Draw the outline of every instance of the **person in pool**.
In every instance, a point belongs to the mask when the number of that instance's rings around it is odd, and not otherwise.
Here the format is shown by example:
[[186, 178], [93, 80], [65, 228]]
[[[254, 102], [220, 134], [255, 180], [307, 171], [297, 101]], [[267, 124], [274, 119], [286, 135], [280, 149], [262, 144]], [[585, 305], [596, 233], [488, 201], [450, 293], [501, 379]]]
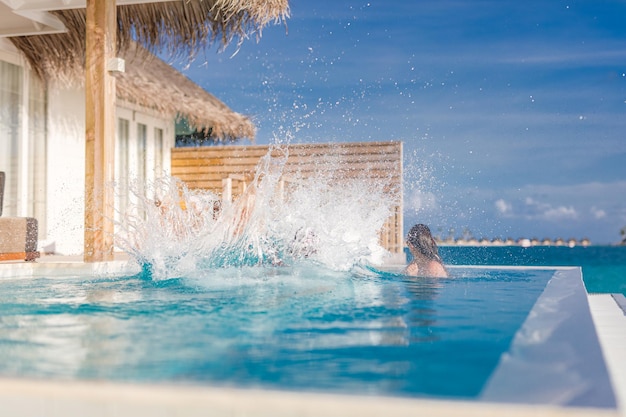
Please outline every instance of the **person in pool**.
[[408, 265], [403, 272], [407, 275], [414, 276], [444, 278], [449, 276], [439, 255], [437, 246], [428, 226], [421, 224], [417, 224], [410, 229], [407, 236], [406, 243], [414, 259]]

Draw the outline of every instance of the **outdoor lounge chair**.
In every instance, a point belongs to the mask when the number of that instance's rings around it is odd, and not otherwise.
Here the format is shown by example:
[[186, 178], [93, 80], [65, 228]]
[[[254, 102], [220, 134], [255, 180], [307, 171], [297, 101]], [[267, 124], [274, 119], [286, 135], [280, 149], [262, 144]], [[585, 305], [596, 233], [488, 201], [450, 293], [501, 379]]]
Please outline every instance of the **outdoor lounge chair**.
[[13, 260], [18, 260], [33, 261], [40, 256], [37, 250], [38, 236], [38, 223], [35, 218], [27, 217], [2, 217], [3, 197], [4, 192], [5, 176], [5, 172], [0, 172], [0, 261]]

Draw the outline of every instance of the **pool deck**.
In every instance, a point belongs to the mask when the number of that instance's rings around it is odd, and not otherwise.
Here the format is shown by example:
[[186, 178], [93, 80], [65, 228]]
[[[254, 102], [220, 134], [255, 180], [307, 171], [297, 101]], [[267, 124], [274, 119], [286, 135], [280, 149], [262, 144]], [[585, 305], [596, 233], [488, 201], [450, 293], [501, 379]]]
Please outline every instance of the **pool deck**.
[[0, 261], [0, 279], [7, 278], [25, 278], [42, 277], [55, 278], [84, 275], [112, 275], [139, 272], [139, 267], [135, 264], [129, 261], [129, 255], [122, 253], [115, 253], [113, 261], [90, 263], [85, 263], [82, 256], [45, 255], [33, 262], [13, 261]]
[[589, 294], [588, 298], [590, 309], [607, 366], [613, 385], [617, 401], [622, 417], [626, 417], [626, 312], [622, 310], [614, 298], [609, 294]]
[[[535, 416], [626, 417], [626, 314], [612, 294], [588, 294], [587, 299], [618, 403], [618, 410], [495, 403], [476, 401], [440, 400], [343, 395], [250, 389], [153, 384], [124, 384], [101, 381], [53, 381], [41, 379], [14, 379], [0, 378], [0, 415], [39, 416], [131, 416], [135, 417], [150, 416], [211, 416], [330, 416], [345, 417], [392, 416], [396, 417], [422, 415], [435, 416]], [[44, 256], [36, 262], [0, 262], [0, 279], [16, 279], [38, 277], [58, 278], [88, 274], [99, 275], [135, 273], [139, 269], [122, 254], [117, 254], [114, 261], [91, 264], [82, 263], [82, 257]]]

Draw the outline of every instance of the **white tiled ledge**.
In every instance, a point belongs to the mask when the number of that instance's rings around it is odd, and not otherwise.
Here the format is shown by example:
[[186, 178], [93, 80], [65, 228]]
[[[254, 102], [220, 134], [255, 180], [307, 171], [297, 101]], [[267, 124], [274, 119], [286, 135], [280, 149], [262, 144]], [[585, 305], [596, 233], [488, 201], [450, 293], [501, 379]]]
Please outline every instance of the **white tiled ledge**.
[[86, 276], [105, 276], [130, 275], [138, 273], [140, 270], [139, 266], [126, 255], [122, 254], [116, 254], [115, 259], [111, 261], [88, 263], [83, 262], [82, 256], [43, 256], [36, 261], [32, 262], [0, 262], [0, 279], [10, 278], [14, 279], [23, 278], [56, 278]]
[[0, 379], [0, 415], [27, 417], [61, 417], [156, 416], [241, 416], [254, 417], [258, 416], [287, 417], [295, 416], [320, 417], [372, 417], [376, 416], [413, 417], [419, 415], [438, 417], [449, 416], [492, 417], [618, 417], [616, 410], [585, 408], [566, 408], [551, 406], [518, 405], [478, 402], [427, 400], [387, 397], [342, 395], [209, 387], [117, 384], [108, 382], [72, 382]]
[[618, 405], [622, 416], [626, 417], [626, 316], [610, 294], [591, 294], [588, 296], [591, 313], [609, 372], [617, 399]]

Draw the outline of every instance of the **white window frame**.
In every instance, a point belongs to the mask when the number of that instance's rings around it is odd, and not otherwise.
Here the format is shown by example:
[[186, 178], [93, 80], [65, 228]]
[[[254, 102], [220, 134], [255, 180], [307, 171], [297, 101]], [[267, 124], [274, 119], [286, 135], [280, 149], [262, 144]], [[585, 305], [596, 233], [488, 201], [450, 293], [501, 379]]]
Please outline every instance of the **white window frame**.
[[[128, 163], [125, 172], [121, 172], [122, 168], [119, 161], [120, 151], [116, 149], [116, 166], [115, 181], [117, 185], [116, 190], [116, 221], [123, 221], [123, 216], [128, 208], [137, 203], [137, 197], [133, 191], [139, 191], [142, 197], [155, 198], [151, 195], [144, 195], [143, 190], [152, 188], [151, 186], [157, 178], [169, 172], [170, 163], [171, 147], [174, 141], [173, 132], [174, 122], [158, 118], [138, 110], [118, 106], [116, 110], [116, 119], [119, 127], [119, 120], [123, 119], [129, 122], [128, 128], [127, 159]], [[140, 137], [139, 130], [141, 125], [145, 126], [145, 144]], [[116, 140], [116, 147], [122, 146], [119, 136]], [[157, 131], [163, 132], [159, 145]], [[159, 168], [159, 161], [155, 161], [160, 154], [160, 172], [156, 172]], [[139, 186], [139, 190], [133, 189], [131, 183]], [[140, 185], [137, 183], [143, 178], [144, 183]], [[172, 136], [171, 141], [167, 140], [168, 135]], [[120, 133], [116, 131], [116, 137]]]
[[[32, 76], [31, 70], [24, 60], [21, 54], [16, 51], [6, 50], [13, 46], [0, 42], [0, 60], [21, 68], [21, 87], [19, 109], [19, 127], [17, 147], [17, 153], [18, 157], [16, 173], [7, 173], [7, 175], [18, 175], [10, 180], [16, 182], [17, 195], [7, 195], [7, 189], [5, 189], [3, 216], [11, 215], [25, 217], [36, 217], [39, 222], [39, 238], [43, 240], [46, 236], [46, 188], [38, 194], [43, 196], [44, 201], [39, 203], [41, 211], [35, 209], [35, 202], [37, 191], [33, 190], [31, 185], [36, 175], [46, 175], [46, 166], [40, 167], [32, 166], [34, 162], [32, 147], [36, 145], [31, 143], [30, 126], [30, 80]], [[45, 108], [43, 118], [47, 124], [47, 109]], [[44, 132], [45, 136], [43, 142], [47, 144], [47, 127]], [[47, 161], [46, 151], [44, 150], [43, 161]], [[43, 173], [36, 174], [35, 170], [43, 169]]]

